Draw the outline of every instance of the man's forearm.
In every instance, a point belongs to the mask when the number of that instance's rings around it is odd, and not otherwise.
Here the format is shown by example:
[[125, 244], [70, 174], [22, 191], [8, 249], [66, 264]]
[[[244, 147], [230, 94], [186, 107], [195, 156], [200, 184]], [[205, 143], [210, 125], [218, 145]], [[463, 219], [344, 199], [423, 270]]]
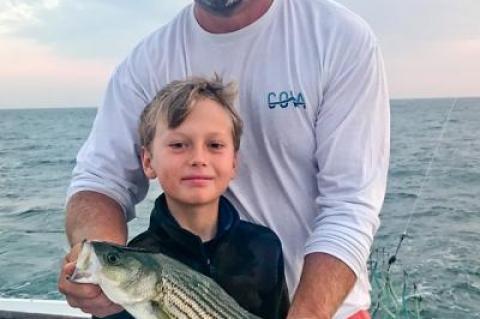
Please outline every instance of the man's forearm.
[[99, 240], [103, 240], [122, 244], [126, 243], [128, 235], [126, 221], [124, 214], [119, 204], [106, 195], [89, 191], [83, 191], [75, 194], [71, 197], [67, 205], [66, 226], [66, 233], [71, 246], [85, 239]]
[[317, 319], [332, 318], [339, 307], [354, 285], [356, 277], [352, 270], [340, 260], [330, 255], [322, 253], [313, 253], [306, 256], [304, 265], [299, 285], [295, 294], [288, 318], [291, 319], [300, 319], [313, 318]]

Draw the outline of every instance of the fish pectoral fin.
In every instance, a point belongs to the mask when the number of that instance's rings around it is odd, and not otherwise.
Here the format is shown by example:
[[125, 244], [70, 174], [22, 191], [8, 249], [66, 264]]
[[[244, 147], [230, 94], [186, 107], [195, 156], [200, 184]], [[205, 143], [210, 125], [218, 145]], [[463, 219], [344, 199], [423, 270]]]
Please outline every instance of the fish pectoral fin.
[[157, 319], [170, 319], [170, 317], [163, 309], [162, 305], [158, 302], [155, 300], [151, 300], [150, 303], [152, 310], [155, 314]]
[[150, 300], [145, 302], [137, 303], [124, 306], [125, 310], [131, 314], [134, 318], [139, 319], [171, 319], [162, 311], [162, 313], [159, 313], [157, 307], [154, 306]]

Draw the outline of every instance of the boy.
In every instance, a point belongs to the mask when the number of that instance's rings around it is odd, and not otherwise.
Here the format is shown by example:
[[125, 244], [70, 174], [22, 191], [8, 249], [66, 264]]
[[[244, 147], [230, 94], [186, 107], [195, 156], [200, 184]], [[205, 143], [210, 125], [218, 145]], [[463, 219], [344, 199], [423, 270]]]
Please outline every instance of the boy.
[[[231, 83], [224, 86], [219, 76], [210, 81], [200, 78], [191, 78], [184, 81], [174, 81], [164, 87], [144, 110], [140, 118], [139, 132], [142, 149], [141, 157], [144, 171], [148, 178], [158, 180], [164, 192], [156, 201], [151, 215], [149, 229], [130, 241], [129, 246], [145, 248], [163, 253], [178, 260], [215, 280], [245, 309], [263, 318], [286, 318], [289, 305], [287, 287], [285, 282], [281, 244], [277, 236], [268, 228], [239, 220], [237, 211], [222, 194], [235, 174], [242, 130], [242, 122], [232, 105], [236, 94]], [[110, 318], [131, 318], [125, 311]]]

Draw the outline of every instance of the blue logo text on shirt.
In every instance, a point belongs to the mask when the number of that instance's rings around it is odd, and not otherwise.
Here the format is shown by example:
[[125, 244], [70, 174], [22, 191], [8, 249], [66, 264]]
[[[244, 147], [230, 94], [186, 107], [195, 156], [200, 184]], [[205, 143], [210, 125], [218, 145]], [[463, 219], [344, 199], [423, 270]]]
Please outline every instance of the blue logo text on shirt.
[[301, 107], [306, 108], [305, 100], [301, 92], [297, 94], [290, 90], [291, 91], [281, 91], [280, 93], [270, 92], [268, 95], [268, 105], [270, 109], [274, 109], [277, 105], [281, 108], [286, 108], [290, 106], [297, 107]]

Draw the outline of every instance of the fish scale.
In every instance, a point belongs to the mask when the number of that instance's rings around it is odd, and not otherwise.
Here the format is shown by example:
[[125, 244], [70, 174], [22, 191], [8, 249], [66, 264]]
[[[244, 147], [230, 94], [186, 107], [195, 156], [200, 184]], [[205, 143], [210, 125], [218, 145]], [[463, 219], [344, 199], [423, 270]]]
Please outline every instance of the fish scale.
[[[218, 284], [210, 285], [210, 281], [202, 280], [204, 276], [198, 273], [187, 273], [166, 266], [163, 271], [171, 273], [163, 276], [165, 282], [164, 286], [167, 291], [165, 294], [169, 300], [165, 304], [169, 301], [173, 302], [173, 309], [169, 312], [176, 318], [210, 318], [214, 319], [229, 318], [236, 319], [255, 318], [239, 307], [226, 306], [232, 303], [231, 297], [225, 294], [223, 290], [219, 290]], [[183, 313], [188, 313], [188, 317], [182, 317]], [[183, 289], [186, 287], [190, 289]]]

